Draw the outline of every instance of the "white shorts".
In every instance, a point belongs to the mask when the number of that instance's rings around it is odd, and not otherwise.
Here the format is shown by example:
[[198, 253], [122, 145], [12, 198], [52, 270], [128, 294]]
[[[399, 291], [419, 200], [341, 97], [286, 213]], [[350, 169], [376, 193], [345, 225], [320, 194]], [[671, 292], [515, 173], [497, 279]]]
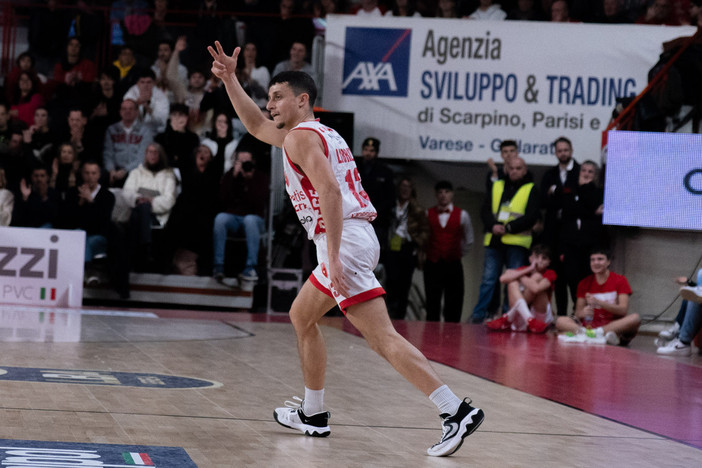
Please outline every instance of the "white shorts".
[[319, 263], [309, 278], [313, 285], [322, 292], [335, 299], [342, 311], [349, 307], [386, 294], [373, 272], [379, 260], [380, 249], [376, 234], [371, 224], [364, 220], [345, 220], [343, 228], [339, 255], [346, 274], [347, 284], [350, 293], [349, 297], [344, 297], [333, 288], [327, 274], [328, 257], [326, 235], [322, 234], [314, 237]]

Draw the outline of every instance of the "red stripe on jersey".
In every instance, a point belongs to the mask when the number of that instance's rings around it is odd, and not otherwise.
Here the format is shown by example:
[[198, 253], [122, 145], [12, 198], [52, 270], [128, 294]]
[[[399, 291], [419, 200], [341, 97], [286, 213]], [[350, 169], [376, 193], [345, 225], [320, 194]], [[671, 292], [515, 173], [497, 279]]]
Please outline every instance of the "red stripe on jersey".
[[328, 159], [329, 157], [329, 152], [326, 140], [320, 132], [315, 129], [311, 128], [303, 127], [297, 127], [290, 130], [292, 131], [301, 130], [305, 130], [312, 131], [318, 135], [322, 141], [322, 142], [324, 146], [324, 153], [326, 158]]

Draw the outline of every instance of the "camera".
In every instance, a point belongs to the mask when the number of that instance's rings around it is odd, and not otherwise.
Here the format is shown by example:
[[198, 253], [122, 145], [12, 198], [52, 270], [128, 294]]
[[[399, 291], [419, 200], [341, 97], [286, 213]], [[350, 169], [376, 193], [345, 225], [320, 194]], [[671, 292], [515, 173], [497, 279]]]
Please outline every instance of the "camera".
[[255, 166], [253, 162], [251, 161], [245, 161], [241, 163], [241, 168], [243, 172], [252, 172]]

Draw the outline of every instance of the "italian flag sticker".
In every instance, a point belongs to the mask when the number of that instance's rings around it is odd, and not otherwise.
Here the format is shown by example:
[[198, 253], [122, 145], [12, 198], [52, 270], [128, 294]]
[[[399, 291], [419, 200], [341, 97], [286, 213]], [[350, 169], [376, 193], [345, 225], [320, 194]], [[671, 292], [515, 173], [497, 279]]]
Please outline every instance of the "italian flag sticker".
[[124, 452], [122, 455], [127, 465], [150, 466], [154, 465], [147, 453]]

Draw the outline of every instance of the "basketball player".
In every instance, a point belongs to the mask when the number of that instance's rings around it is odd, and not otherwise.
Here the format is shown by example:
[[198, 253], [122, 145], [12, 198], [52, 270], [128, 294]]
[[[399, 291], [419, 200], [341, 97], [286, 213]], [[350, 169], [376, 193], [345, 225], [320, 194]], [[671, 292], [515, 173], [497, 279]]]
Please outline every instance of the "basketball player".
[[330, 434], [328, 423], [329, 413], [323, 410], [323, 401], [326, 361], [326, 348], [318, 323], [325, 313], [337, 303], [375, 351], [388, 361], [397, 371], [435, 403], [443, 420], [443, 433], [440, 441], [426, 451], [431, 456], [446, 456], [452, 454], [461, 446], [463, 439], [477, 429], [484, 419], [483, 411], [458, 398], [440, 379], [425, 357], [392, 327], [383, 298], [384, 291], [373, 274], [379, 255], [379, 245], [371, 223], [377, 214], [362, 186], [351, 150], [337, 132], [323, 125], [314, 117], [313, 108], [317, 92], [314, 81], [306, 73], [293, 71], [280, 73], [272, 78], [269, 87], [267, 108], [272, 120], [265, 117], [255, 103], [248, 97], [235, 76], [239, 47], [229, 56], [225, 54], [220, 43], [207, 48], [213, 58], [212, 72], [223, 81], [234, 108], [249, 132], [261, 141], [283, 148], [286, 187], [308, 236], [315, 242], [319, 264], [305, 283], [291, 306], [290, 317], [296, 333], [305, 387], [305, 397], [299, 406], [286, 401], [286, 407], [274, 409], [274, 417], [281, 425], [301, 431], [309, 436], [324, 437]]

